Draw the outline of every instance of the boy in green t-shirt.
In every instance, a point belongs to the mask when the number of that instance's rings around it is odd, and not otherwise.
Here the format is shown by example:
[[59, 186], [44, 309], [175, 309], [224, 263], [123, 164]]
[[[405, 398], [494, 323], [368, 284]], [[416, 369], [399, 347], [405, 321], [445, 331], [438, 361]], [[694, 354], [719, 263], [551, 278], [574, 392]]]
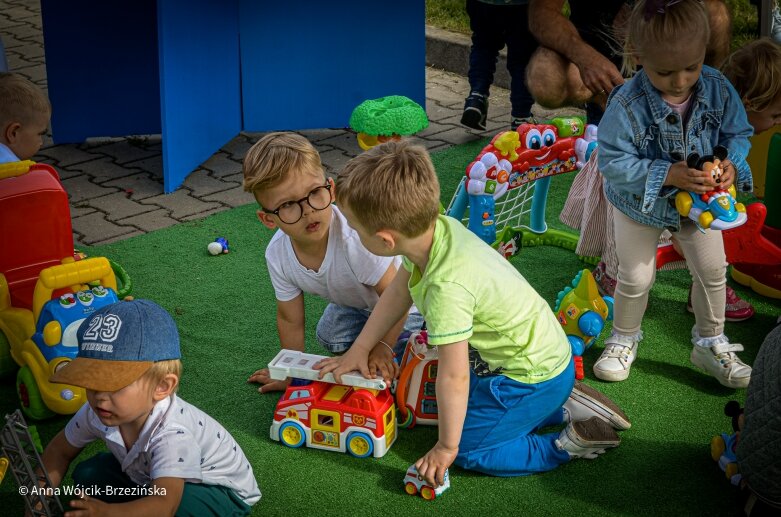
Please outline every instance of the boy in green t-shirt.
[[[548, 305], [509, 262], [452, 218], [439, 215], [439, 183], [426, 149], [403, 142], [390, 142], [374, 148], [351, 160], [336, 179], [336, 201], [368, 251], [381, 256], [404, 255], [403, 266], [381, 297], [367, 323], [349, 351], [342, 357], [324, 359], [318, 366], [323, 373], [333, 372], [339, 381], [341, 374], [357, 369], [368, 376], [367, 356], [373, 344], [415, 303], [427, 322], [429, 344], [437, 346], [439, 363], [436, 388], [439, 416], [439, 441], [416, 465], [419, 473], [431, 483], [443, 484], [445, 470], [452, 464], [498, 476], [522, 475], [549, 470], [576, 457], [593, 458], [621, 441], [613, 428], [629, 428], [625, 415], [600, 392], [579, 383], [573, 391], [574, 367], [568, 340]], [[540, 427], [570, 422], [561, 433], [535, 434]]]

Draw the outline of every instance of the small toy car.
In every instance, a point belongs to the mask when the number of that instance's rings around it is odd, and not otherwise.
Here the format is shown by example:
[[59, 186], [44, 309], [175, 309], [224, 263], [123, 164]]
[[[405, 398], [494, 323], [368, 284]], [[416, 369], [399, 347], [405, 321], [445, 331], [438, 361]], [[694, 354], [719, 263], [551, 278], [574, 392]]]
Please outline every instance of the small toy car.
[[418, 493], [426, 500], [432, 500], [440, 496], [446, 490], [450, 487], [449, 474], [447, 470], [445, 472], [443, 485], [437, 487], [433, 487], [427, 484], [425, 480], [419, 475], [416, 467], [413, 465], [408, 469], [404, 479], [405, 492], [410, 495], [414, 495]]
[[[717, 230], [725, 230], [737, 227], [747, 222], [746, 209], [743, 204], [736, 201], [736, 188], [732, 185], [727, 189], [716, 189], [701, 195], [689, 192], [680, 192], [676, 194], [675, 201], [676, 208], [681, 215], [688, 217], [704, 229], [711, 228]], [[721, 162], [727, 158], [727, 150], [721, 146], [714, 147], [714, 155], [700, 157], [696, 152], [688, 157], [687, 161], [688, 167], [710, 172], [714, 180], [718, 180], [722, 173]]]

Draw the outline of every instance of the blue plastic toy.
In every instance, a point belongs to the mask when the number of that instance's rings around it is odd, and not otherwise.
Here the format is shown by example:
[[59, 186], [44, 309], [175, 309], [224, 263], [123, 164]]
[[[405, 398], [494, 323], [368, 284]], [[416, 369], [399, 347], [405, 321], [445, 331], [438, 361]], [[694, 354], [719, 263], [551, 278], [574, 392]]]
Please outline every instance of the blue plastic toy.
[[[676, 208], [681, 215], [688, 217], [704, 229], [726, 230], [740, 226], [747, 221], [746, 209], [744, 205], [736, 201], [736, 190], [733, 184], [726, 190], [718, 188], [704, 194], [697, 194], [690, 192], [680, 192], [676, 194], [675, 200]], [[727, 157], [727, 150], [720, 145], [713, 149], [715, 154], [701, 157], [695, 153], [691, 154], [687, 160], [687, 165], [692, 168], [710, 172], [714, 180], [719, 181], [723, 171], [721, 164]]]
[[229, 253], [229, 245], [228, 240], [222, 237], [218, 237], [206, 247], [211, 255], [217, 255], [225, 253]]

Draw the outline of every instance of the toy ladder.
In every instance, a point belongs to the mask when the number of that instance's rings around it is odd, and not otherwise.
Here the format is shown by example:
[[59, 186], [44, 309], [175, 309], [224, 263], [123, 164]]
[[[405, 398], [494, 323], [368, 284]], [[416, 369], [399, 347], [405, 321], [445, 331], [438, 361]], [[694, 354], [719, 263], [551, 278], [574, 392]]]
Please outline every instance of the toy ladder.
[[[3, 452], [8, 458], [10, 462], [10, 468], [14, 475], [19, 487], [27, 487], [27, 492], [24, 496], [28, 512], [32, 515], [49, 517], [62, 515], [64, 511], [62, 504], [52, 488], [51, 482], [38, 453], [21, 412], [17, 409], [14, 413], [6, 416], [6, 422], [0, 433], [0, 443]], [[41, 490], [32, 491], [32, 487], [40, 487]]]
[[[316, 363], [328, 357], [283, 349], [276, 356], [268, 365], [271, 379], [284, 380], [288, 377], [319, 381], [337, 384], [332, 373], [328, 373], [320, 380], [319, 375], [320, 371], [313, 368]], [[382, 390], [388, 386], [380, 376], [373, 379], [366, 379], [357, 371], [341, 375], [342, 385]]]

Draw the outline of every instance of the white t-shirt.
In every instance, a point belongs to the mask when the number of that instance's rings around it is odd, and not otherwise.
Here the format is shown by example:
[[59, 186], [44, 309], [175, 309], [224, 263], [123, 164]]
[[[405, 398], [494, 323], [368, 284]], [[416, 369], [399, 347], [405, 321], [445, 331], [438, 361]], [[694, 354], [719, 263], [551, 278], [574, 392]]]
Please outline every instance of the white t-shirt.
[[230, 434], [212, 417], [173, 394], [155, 405], [134, 445], [127, 451], [118, 427], [110, 427], [103, 424], [88, 404], [84, 404], [65, 427], [65, 437], [72, 446], [81, 448], [98, 439], [104, 440], [108, 449], [117, 459], [123, 471], [134, 482], [140, 485], [148, 485], [155, 479], [166, 477], [180, 478], [188, 482], [225, 486], [233, 490], [248, 505], [255, 504], [261, 496], [252, 468], [242, 450]]
[[361, 243], [358, 234], [348, 224], [338, 207], [332, 206], [332, 215], [325, 257], [318, 271], [314, 271], [303, 266], [296, 257], [290, 237], [280, 230], [275, 233], [266, 249], [265, 256], [276, 298], [280, 301], [290, 301], [303, 292], [317, 295], [335, 304], [358, 309], [372, 310], [379, 299], [374, 287], [393, 263], [398, 270], [401, 262], [399, 257], [379, 257], [369, 252]]

